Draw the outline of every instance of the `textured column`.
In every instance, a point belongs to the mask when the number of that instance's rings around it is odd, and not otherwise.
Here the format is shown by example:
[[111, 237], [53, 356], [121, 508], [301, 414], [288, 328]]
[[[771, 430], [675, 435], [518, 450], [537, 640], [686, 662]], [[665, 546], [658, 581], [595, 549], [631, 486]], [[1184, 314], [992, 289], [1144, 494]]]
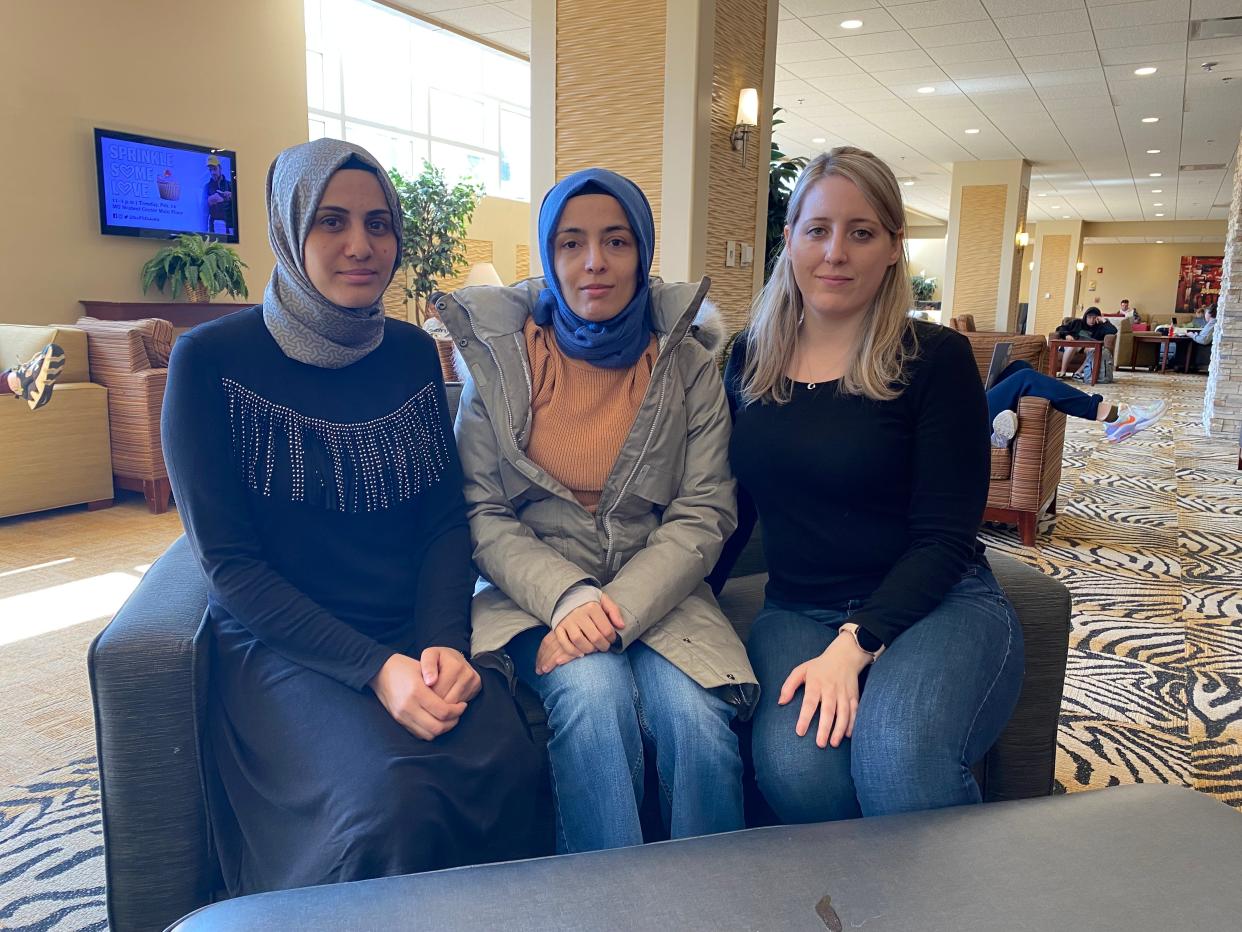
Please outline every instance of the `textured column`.
[[1237, 437], [1242, 430], [1242, 163], [1242, 138], [1241, 136], [1235, 165], [1222, 272], [1221, 293], [1217, 308], [1218, 313], [1203, 412], [1203, 426], [1208, 434], [1229, 439]]
[[1027, 333], [1046, 335], [1056, 328], [1064, 318], [1074, 316], [1079, 286], [1080, 274], [1076, 267], [1082, 252], [1082, 221], [1041, 221], [1037, 226], [1034, 253], [1035, 268], [1031, 271]]
[[961, 314], [973, 314], [978, 330], [1010, 331], [1016, 324], [1022, 253], [1016, 242], [1017, 234], [1025, 230], [1030, 166], [1024, 159], [957, 163], [953, 167], [953, 187], [947, 238], [942, 320]]

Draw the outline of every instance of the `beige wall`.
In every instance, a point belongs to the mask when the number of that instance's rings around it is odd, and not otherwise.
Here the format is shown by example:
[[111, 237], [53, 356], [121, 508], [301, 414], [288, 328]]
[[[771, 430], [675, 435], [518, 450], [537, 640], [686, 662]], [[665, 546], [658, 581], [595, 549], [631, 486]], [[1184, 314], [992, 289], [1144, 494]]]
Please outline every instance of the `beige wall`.
[[[1085, 269], [1080, 278], [1081, 282], [1077, 305], [1081, 307], [1095, 305], [1110, 311], [1116, 308], [1122, 298], [1128, 298], [1146, 319], [1154, 314], [1157, 321], [1166, 321], [1171, 316], [1175, 302], [1181, 257], [1185, 255], [1220, 256], [1224, 253], [1223, 243], [1188, 243], [1100, 245], [1086, 244], [1082, 252]], [[1089, 289], [1093, 282], [1096, 286], [1095, 292]], [[1103, 273], [1097, 273], [1096, 268], [1104, 268]]]
[[251, 298], [259, 301], [273, 262], [267, 243], [264, 190], [267, 167], [281, 149], [307, 140], [303, 0], [219, 0], [200, 4], [129, 0], [124, 5], [93, 0], [59, 0], [53, 3], [5, 2], [0, 3], [0, 120], [6, 138], [0, 154], [0, 197], [10, 220], [0, 224], [0, 250], [6, 270], [0, 322], [56, 323], [80, 317], [79, 299], [140, 300], [139, 269], [159, 246], [155, 241], [99, 234], [92, 128], [100, 127], [235, 149], [238, 157], [239, 252], [247, 264]]
[[530, 203], [494, 197], [485, 197], [479, 203], [467, 232], [468, 239], [489, 242], [493, 245], [491, 261], [500, 277], [507, 285], [525, 276], [518, 270], [518, 246], [531, 246], [529, 232], [531, 209]]

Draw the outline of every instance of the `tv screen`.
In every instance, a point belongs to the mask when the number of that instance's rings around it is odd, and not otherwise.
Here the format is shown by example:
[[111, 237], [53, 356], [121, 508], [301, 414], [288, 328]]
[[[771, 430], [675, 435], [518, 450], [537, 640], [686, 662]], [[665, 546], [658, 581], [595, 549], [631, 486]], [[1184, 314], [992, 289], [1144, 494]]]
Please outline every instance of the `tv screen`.
[[169, 238], [182, 233], [201, 233], [223, 242], [238, 243], [235, 152], [227, 150], [95, 128], [94, 132], [101, 234], [162, 238]]

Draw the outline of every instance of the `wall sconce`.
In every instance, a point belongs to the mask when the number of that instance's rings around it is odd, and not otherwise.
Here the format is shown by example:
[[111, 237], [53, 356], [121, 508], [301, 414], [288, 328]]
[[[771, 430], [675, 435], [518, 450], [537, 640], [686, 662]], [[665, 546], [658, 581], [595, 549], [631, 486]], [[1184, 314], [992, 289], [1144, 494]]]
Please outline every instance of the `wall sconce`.
[[1016, 244], [1018, 248], [1026, 248], [1029, 244], [1030, 240], [1029, 233], [1025, 231], [1021, 231], [1016, 234]]
[[746, 155], [747, 143], [750, 136], [758, 126], [758, 111], [759, 107], [758, 94], [756, 88], [743, 88], [740, 93], [736, 122], [731, 134], [731, 142], [735, 151], [741, 151], [743, 167], [746, 163]]
[[1033, 271], [1035, 266], [1035, 264], [1033, 260], [1028, 262], [1028, 269], [1029, 271]]
[[1077, 271], [1080, 272], [1084, 271], [1085, 267], [1085, 263], [1082, 261], [1078, 261], [1075, 266]]

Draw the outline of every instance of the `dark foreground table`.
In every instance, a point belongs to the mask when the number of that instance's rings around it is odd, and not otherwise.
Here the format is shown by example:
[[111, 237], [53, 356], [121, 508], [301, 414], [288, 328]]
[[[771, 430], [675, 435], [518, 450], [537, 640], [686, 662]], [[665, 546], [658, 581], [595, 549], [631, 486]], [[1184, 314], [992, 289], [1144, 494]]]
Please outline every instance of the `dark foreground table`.
[[172, 927], [177, 932], [247, 932], [251, 930], [619, 930], [766, 930], [818, 932], [862, 926], [869, 932], [1026, 932], [1238, 929], [1242, 911], [1242, 814], [1193, 790], [1160, 786], [1136, 786], [1041, 799], [848, 822], [762, 829], [629, 849], [470, 868], [246, 897], [200, 909]]

